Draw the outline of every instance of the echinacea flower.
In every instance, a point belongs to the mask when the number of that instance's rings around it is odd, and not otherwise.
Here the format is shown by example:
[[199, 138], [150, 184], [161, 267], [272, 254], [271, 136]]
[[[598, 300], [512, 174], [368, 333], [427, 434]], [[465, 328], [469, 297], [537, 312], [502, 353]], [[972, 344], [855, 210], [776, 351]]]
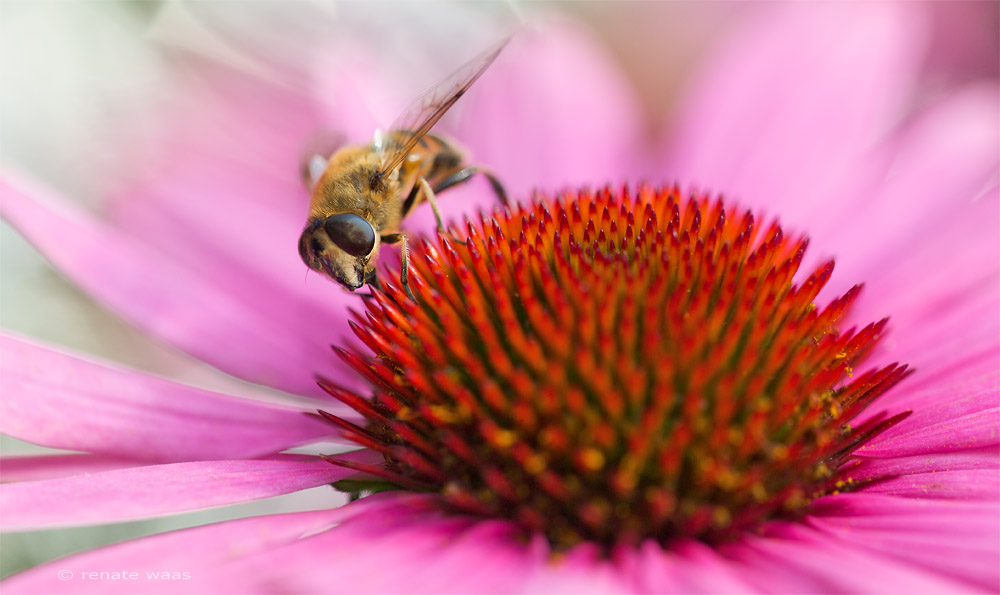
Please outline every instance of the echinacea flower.
[[[15, 336], [3, 339], [4, 432], [38, 444], [88, 453], [5, 461], [1, 504], [5, 530], [122, 521], [244, 501], [331, 483], [348, 490], [377, 491], [339, 508], [231, 521], [126, 542], [42, 566], [7, 580], [10, 591], [433, 592], [953, 592], [998, 590], [998, 304], [997, 90], [995, 81], [958, 91], [901, 123], [897, 120], [918, 70], [919, 13], [882, 5], [863, 8], [777, 8], [736, 37], [696, 84], [668, 156], [640, 164], [624, 93], [579, 35], [561, 27], [513, 44], [491, 75], [520, 70], [544, 79], [546, 62], [559, 62], [575, 84], [498, 90], [487, 76], [465, 106], [482, 128], [462, 139], [524, 198], [529, 187], [601, 182], [642, 171], [678, 178], [737, 200], [661, 187], [541, 193], [537, 201], [490, 212], [414, 250], [411, 302], [398, 291], [392, 267], [384, 268], [388, 290], [363, 306], [331, 285], [303, 284], [294, 246], [302, 215], [286, 198], [295, 195], [296, 147], [316, 123], [317, 104], [220, 67], [198, 110], [184, 114], [199, 136], [178, 135], [177, 160], [114, 207], [112, 224], [73, 209], [41, 186], [12, 175], [5, 180], [3, 214], [77, 282], [126, 318], [234, 375], [309, 397], [332, 394], [337, 400], [276, 404], [205, 391], [64, 354]], [[599, 127], [577, 132], [578, 120], [538, 119], [538, 143], [514, 142], [519, 93], [580, 111]], [[365, 448], [327, 456], [284, 453], [291, 447], [332, 438]], [[355, 308], [357, 342], [344, 342], [348, 302]], [[471, 210], [451, 196], [441, 204], [452, 216]], [[338, 341], [343, 365], [320, 346]], [[245, 100], [212, 103], [212, 94]]]

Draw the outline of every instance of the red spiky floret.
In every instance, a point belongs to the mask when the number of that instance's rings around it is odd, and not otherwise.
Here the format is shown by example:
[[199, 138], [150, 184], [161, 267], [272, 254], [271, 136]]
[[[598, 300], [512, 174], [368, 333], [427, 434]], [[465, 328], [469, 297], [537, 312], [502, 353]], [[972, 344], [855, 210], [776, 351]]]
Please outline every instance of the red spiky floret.
[[375, 386], [370, 401], [324, 381], [320, 386], [365, 417], [366, 428], [323, 414], [347, 436], [385, 455], [385, 464], [362, 469], [408, 489], [438, 491], [446, 504], [467, 512], [510, 519], [564, 547], [584, 540], [604, 544], [685, 536], [715, 542], [774, 518], [799, 515], [813, 498], [845, 484], [842, 471], [854, 450], [907, 415], [879, 414], [853, 428], [850, 423], [875, 399], [910, 373], [899, 365], [852, 374], [885, 330], [886, 320], [843, 333], [837, 326], [858, 294], [857, 286], [820, 309], [813, 302], [832, 274], [833, 262], [824, 263], [798, 284], [793, 283], [808, 241], [787, 237], [776, 223], [761, 227], [750, 212], [725, 208], [722, 201], [703, 196], [682, 197], [677, 188], [583, 191], [504, 210], [466, 225], [466, 238], [418, 242], [411, 254], [410, 286], [416, 302], [390, 283], [351, 328], [376, 357], [339, 350], [340, 356]]

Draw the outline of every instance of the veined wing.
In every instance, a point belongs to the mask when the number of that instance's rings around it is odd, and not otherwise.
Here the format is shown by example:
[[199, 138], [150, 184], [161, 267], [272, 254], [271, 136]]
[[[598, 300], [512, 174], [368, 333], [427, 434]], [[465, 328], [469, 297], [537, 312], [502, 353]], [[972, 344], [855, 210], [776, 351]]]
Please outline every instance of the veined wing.
[[410, 153], [419, 141], [476, 81], [493, 62], [508, 42], [509, 37], [488, 49], [416, 100], [392, 125], [390, 131], [405, 131], [408, 135], [386, 135], [376, 148], [379, 152], [380, 164], [379, 176], [386, 176], [399, 166]]

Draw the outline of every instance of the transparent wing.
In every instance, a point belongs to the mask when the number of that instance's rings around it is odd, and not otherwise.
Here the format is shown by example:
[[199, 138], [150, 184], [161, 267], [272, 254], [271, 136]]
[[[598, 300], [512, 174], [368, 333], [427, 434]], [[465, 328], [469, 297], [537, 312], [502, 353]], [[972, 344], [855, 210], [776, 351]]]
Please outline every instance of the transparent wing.
[[510, 40], [507, 38], [487, 50], [466, 64], [457, 71], [423, 95], [407, 108], [391, 127], [390, 132], [405, 131], [407, 135], [386, 135], [381, 143], [376, 143], [381, 165], [379, 173], [386, 176], [399, 166], [419, 141], [474, 83], [492, 63]]

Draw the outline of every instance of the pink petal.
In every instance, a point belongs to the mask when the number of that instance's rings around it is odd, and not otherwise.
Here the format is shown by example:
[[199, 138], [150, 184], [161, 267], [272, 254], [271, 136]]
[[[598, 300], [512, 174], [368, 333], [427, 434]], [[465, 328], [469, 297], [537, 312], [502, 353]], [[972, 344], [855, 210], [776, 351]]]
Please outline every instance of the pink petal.
[[[921, 370], [911, 386], [942, 387], [953, 385], [965, 385], [969, 390], [974, 386], [968, 382], [969, 377], [987, 376], [990, 368], [982, 367], [982, 360], [991, 356], [995, 364], [1000, 344], [1000, 293], [989, 286], [999, 284], [999, 276], [995, 279], [985, 278], [962, 294], [927, 291], [924, 311], [914, 316], [904, 311], [898, 324], [894, 315], [890, 318], [892, 327], [884, 344], [875, 353], [882, 361], [903, 361]], [[891, 299], [885, 299], [885, 308], [894, 310]]]
[[[1000, 237], [999, 207], [995, 194], [991, 197], [985, 192], [996, 187], [1000, 166], [1000, 116], [995, 107], [1000, 97], [996, 84], [983, 84], [956, 91], [921, 114], [915, 122], [889, 140], [883, 149], [887, 166], [879, 180], [863, 192], [844, 194], [811, 223], [807, 230], [823, 249], [834, 250], [843, 285], [866, 280], [869, 299], [880, 301], [892, 297], [897, 309], [926, 306], [929, 292], [947, 295], [998, 271], [1000, 261], [995, 250], [985, 250]], [[947, 286], [932, 283], [935, 277], [927, 272], [946, 269], [949, 280]]]
[[669, 550], [664, 550], [663, 546], [650, 541], [637, 548], [623, 547], [615, 551], [615, 560], [619, 565], [621, 574], [633, 583], [632, 592], [651, 593], [743, 593], [751, 591], [750, 586], [739, 576], [739, 572], [730, 561], [723, 558], [711, 547], [696, 541], [675, 542], [670, 544]]
[[[538, 24], [539, 31], [524, 31], [514, 36], [497, 61], [462, 99], [460, 120], [452, 126], [445, 122], [441, 128], [470, 150], [472, 161], [492, 169], [503, 182], [512, 200], [527, 201], [535, 188], [552, 192], [562, 188], [622, 182], [636, 174], [640, 132], [639, 107], [622, 73], [589, 34], [567, 22], [553, 20]], [[477, 208], [495, 209], [498, 201], [481, 181], [447, 192], [439, 203], [447, 219], [475, 212]], [[427, 232], [435, 228], [431, 211], [422, 207], [409, 218], [406, 227]]]
[[991, 469], [965, 469], [916, 473], [882, 480], [865, 491], [869, 493], [912, 498], [931, 498], [964, 500], [977, 499], [994, 500], [1000, 490], [1000, 475], [995, 464]]
[[891, 356], [921, 366], [940, 359], [940, 353], [972, 340], [995, 343], [1000, 329], [1000, 289], [1000, 259], [995, 248], [1000, 238], [1000, 200], [996, 186], [1000, 156], [1000, 119], [995, 108], [998, 98], [997, 87], [983, 85], [959, 93], [930, 110], [892, 144], [893, 162], [886, 178], [840, 210], [833, 208], [808, 229], [818, 248], [836, 253], [838, 269], [829, 289], [832, 295], [861, 280], [867, 284], [855, 313], [854, 320], [891, 315], [893, 332]]
[[[900, 408], [910, 408], [922, 417], [924, 411], [937, 410], [942, 407], [968, 413], [997, 405], [1000, 401], [996, 388], [1000, 383], [996, 363], [1000, 357], [1000, 345], [994, 345], [984, 348], [976, 348], [966, 353], [959, 352], [943, 356], [941, 360], [919, 369], [906, 381], [905, 390], [901, 389], [882, 397], [878, 403]], [[900, 430], [898, 426], [885, 434], [891, 435]]]
[[828, 194], [840, 179], [853, 173], [857, 160], [898, 117], [920, 62], [925, 34], [919, 11], [893, 4], [807, 4], [770, 4], [741, 31], [737, 32], [704, 69], [704, 77], [694, 85], [673, 143], [669, 170], [685, 182], [719, 191], [750, 205], [763, 204], [786, 220], [799, 221], [818, 207], [840, 198]]
[[[344, 516], [345, 508], [256, 517], [180, 530], [114, 545], [51, 562], [20, 573], [4, 581], [4, 587], [11, 593], [130, 593], [207, 592], [204, 571], [235, 557], [251, 555], [259, 551], [267, 551], [284, 543], [301, 539], [303, 535], [327, 528]], [[112, 579], [89, 576], [88, 572], [138, 572], [137, 578]], [[161, 573], [182, 573], [176, 581], [160, 579]]]
[[469, 92], [463, 114], [466, 133], [460, 137], [477, 158], [497, 172], [515, 199], [524, 200], [534, 188], [553, 189], [584, 184], [602, 185], [619, 182], [634, 172], [640, 133], [639, 106], [623, 74], [597, 41], [584, 30], [568, 22], [555, 19], [538, 24], [539, 32], [525, 31], [515, 36], [491, 72], [480, 81], [480, 87]]
[[947, 399], [944, 395], [935, 402], [924, 402], [923, 406], [914, 410], [913, 421], [909, 419], [888, 431], [869, 444], [858, 449], [858, 454], [865, 457], [896, 457], [965, 450], [996, 446], [1000, 441], [998, 430], [1000, 423], [997, 389], [993, 388], [969, 395], [955, 390]]
[[75, 475], [92, 474], [101, 472], [138, 466], [143, 464], [134, 460], [94, 455], [71, 454], [73, 455], [10, 456], [0, 458], [0, 482], [5, 483], [33, 481], [52, 479]]
[[0, 371], [5, 397], [0, 403], [0, 428], [11, 436], [48, 447], [84, 451], [140, 460], [166, 462], [211, 459], [251, 458], [266, 455], [335, 434], [329, 425], [307, 415], [305, 409], [233, 397], [176, 383], [137, 371], [89, 362], [11, 337], [0, 336]]
[[[115, 470], [89, 475], [4, 485], [0, 486], [0, 504], [5, 512], [2, 521], [4, 530], [25, 530], [66, 526], [75, 526], [142, 519], [266, 498], [331, 483], [352, 474], [350, 470], [335, 466], [321, 459], [302, 456], [286, 456], [273, 459], [177, 463]], [[373, 458], [369, 451], [356, 451], [356, 454], [338, 456], [368, 460]]]
[[998, 425], [1000, 425], [1000, 408], [993, 407], [940, 423], [910, 431], [904, 434], [881, 440], [862, 453], [874, 456], [891, 453], [898, 456], [914, 452], [922, 453], [974, 449], [998, 445]]
[[858, 532], [843, 539], [835, 538], [798, 524], [789, 523], [784, 525], [775, 524], [771, 529], [775, 536], [746, 538], [738, 544], [722, 547], [723, 554], [739, 562], [743, 568], [743, 577], [756, 589], [767, 592], [802, 592], [899, 593], [958, 593], [975, 591], [974, 587], [931, 570], [910, 560], [898, 560], [889, 552], [869, 549], [861, 543], [865, 538], [866, 532]]
[[321, 592], [376, 593], [394, 592], [423, 593], [463, 592], [502, 593], [515, 591], [526, 573], [541, 562], [542, 556], [530, 553], [514, 535], [512, 526], [506, 523], [481, 521], [468, 517], [439, 515], [428, 498], [401, 494], [386, 494], [378, 503], [364, 513], [353, 516], [335, 528], [270, 551], [236, 560], [220, 569], [212, 578], [214, 588], [229, 592]]
[[[598, 546], [584, 543], [571, 549], [555, 559], [548, 560], [546, 564], [540, 564], [534, 573], [526, 573], [524, 584], [520, 588], [522, 592], [543, 595], [553, 593], [559, 593], [567, 595], [580, 594], [596, 594], [630, 593], [634, 592], [631, 577], [623, 574], [620, 569], [606, 560], [604, 554]], [[539, 553], [545, 551], [539, 548]]]
[[1000, 491], [1000, 459], [994, 447], [977, 450], [903, 456], [882, 459], [862, 457], [850, 466], [845, 477], [863, 483], [868, 479], [879, 478], [879, 482], [864, 488], [866, 493], [877, 493], [895, 496], [994, 500]]
[[[554, 559], [542, 539], [526, 541], [511, 523], [438, 513], [433, 498], [386, 494], [377, 507], [350, 518], [336, 528], [255, 558], [247, 558], [221, 570], [216, 580], [218, 588], [240, 592], [258, 592], [277, 589], [284, 592], [413, 593], [629, 593], [628, 580], [611, 564], [599, 556], [593, 548], [582, 546]], [[265, 576], [249, 571], [266, 566], [270, 572]]]
[[[241, 378], [304, 394], [320, 394], [313, 377], [318, 371], [336, 377], [335, 370], [341, 369], [325, 344], [303, 339], [298, 332], [313, 323], [306, 319], [290, 327], [271, 313], [295, 308], [294, 301], [268, 301], [267, 307], [254, 302], [253, 296], [266, 289], [245, 287], [244, 295], [227, 293], [217, 278], [188, 269], [158, 251], [87, 214], [54, 195], [21, 179], [16, 187], [0, 180], [2, 215], [46, 254], [60, 269], [94, 297], [109, 306], [140, 329], [170, 341], [195, 356]], [[330, 337], [335, 338], [337, 329], [329, 328]]]
[[[309, 138], [324, 130], [314, 103], [283, 86], [196, 60], [176, 83], [177, 105], [168, 106], [171, 128], [155, 141], [167, 148], [158, 169], [146, 177], [137, 177], [116, 198], [110, 212], [118, 227], [211, 282], [218, 292], [237, 299], [269, 320], [278, 336], [296, 346], [298, 365], [310, 372], [345, 371], [338, 360], [329, 356], [328, 345], [352, 336], [345, 322], [347, 307], [362, 307], [360, 298], [323, 277], [309, 272], [298, 255], [298, 238], [306, 222], [309, 194], [301, 178], [301, 167], [308, 155]], [[317, 395], [316, 387], [308, 384], [304, 387], [282, 389]]]
[[1000, 551], [1000, 508], [995, 500], [990, 502], [963, 502], [905, 498], [871, 494], [847, 494], [825, 497], [813, 503], [817, 516], [810, 517], [809, 524], [842, 542], [879, 556], [888, 556], [960, 581], [975, 588], [993, 592], [1000, 588], [1000, 567], [996, 564]]

